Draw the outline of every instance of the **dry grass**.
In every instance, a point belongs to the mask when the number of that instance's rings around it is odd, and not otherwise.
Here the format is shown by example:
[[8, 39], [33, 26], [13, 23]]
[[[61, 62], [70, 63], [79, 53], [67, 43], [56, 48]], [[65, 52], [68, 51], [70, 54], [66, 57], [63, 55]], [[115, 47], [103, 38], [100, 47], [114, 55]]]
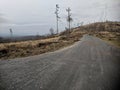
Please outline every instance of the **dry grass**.
[[26, 41], [20, 42], [6, 43], [0, 44], [0, 59], [10, 59], [14, 58], [23, 57], [37, 55], [48, 52], [54, 51], [59, 49], [70, 45], [79, 40], [80, 37], [82, 37], [82, 34], [76, 32], [76, 33], [71, 32], [69, 35], [69, 37], [68, 37], [65, 35], [59, 35], [53, 38], [51, 38], [40, 40]]
[[39, 53], [41, 54], [42, 53], [48, 51], [45, 49], [49, 49], [50, 48], [45, 46], [49, 45], [53, 43], [57, 43], [59, 39], [59, 37], [55, 37], [57, 38], [52, 38], [41, 40], [28, 41], [12, 43], [6, 43], [0, 44], [0, 58], [7, 59], [8, 58], [23, 57], [24, 56], [35, 55]]
[[108, 43], [118, 47], [120, 47], [120, 33], [118, 32], [112, 32], [104, 31], [106, 32], [103, 31], [101, 32], [95, 33], [94, 36], [96, 36], [102, 39]]
[[108, 22], [99, 22], [88, 25], [83, 28], [86, 29], [90, 35], [93, 35], [98, 37], [104, 40], [109, 43], [118, 47], [120, 47], [120, 22], [110, 22], [106, 21]]

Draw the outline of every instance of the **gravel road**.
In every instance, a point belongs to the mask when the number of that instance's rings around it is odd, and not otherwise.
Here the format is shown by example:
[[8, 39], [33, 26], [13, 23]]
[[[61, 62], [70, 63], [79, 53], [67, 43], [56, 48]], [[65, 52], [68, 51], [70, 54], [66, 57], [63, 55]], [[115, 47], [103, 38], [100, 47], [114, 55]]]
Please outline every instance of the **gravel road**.
[[119, 82], [120, 72], [120, 49], [110, 45], [106, 43], [98, 38], [92, 36], [86, 35], [84, 35], [82, 39], [78, 42], [71, 46], [54, 52], [43, 54], [41, 55], [28, 57], [24, 58], [20, 58], [12, 60], [0, 60], [0, 90], [119, 90], [117, 89], [116, 89]]

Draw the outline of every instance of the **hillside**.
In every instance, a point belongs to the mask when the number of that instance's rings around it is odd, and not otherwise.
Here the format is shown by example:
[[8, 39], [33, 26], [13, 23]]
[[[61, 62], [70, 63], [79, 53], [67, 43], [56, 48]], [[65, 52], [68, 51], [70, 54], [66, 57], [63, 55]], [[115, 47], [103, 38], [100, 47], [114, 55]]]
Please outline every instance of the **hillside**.
[[71, 29], [71, 30], [68, 34], [68, 31], [61, 32], [59, 35], [53, 35], [48, 37], [44, 39], [36, 40], [23, 41], [19, 42], [3, 43], [0, 44], [0, 59], [8, 59], [13, 58], [24, 57], [29, 56], [36, 55], [57, 50], [64, 47], [68, 46], [74, 43], [75, 42], [79, 41], [81, 37], [85, 34], [89, 34], [100, 38], [107, 41], [108, 42], [114, 45], [119, 46], [120, 46], [120, 22], [96, 22], [98, 23], [94, 23], [86, 25]]
[[99, 23], [100, 22], [96, 23], [95, 23], [85, 26], [85, 29], [87, 29], [89, 33], [90, 34], [94, 36], [98, 37], [106, 41], [108, 42], [106, 43], [109, 43], [118, 47], [120, 47], [120, 22], [103, 22]]
[[108, 22], [98, 22], [90, 24], [83, 26], [83, 28], [88, 30], [95, 31], [103, 31], [116, 32], [120, 32], [120, 22], [110, 22], [106, 21]]

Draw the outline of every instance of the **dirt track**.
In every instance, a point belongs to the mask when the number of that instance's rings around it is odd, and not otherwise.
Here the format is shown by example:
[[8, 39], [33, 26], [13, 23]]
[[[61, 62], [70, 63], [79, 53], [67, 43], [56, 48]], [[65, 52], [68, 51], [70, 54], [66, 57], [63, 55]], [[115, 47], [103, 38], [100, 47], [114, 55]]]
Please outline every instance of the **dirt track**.
[[72, 46], [66, 48], [55, 52], [48, 53], [41, 55], [24, 58], [17, 59], [11, 60], [0, 60], [0, 90], [115, 90], [120, 74], [120, 49], [119, 49], [107, 44], [101, 40], [95, 37], [85, 35], [81, 40]]

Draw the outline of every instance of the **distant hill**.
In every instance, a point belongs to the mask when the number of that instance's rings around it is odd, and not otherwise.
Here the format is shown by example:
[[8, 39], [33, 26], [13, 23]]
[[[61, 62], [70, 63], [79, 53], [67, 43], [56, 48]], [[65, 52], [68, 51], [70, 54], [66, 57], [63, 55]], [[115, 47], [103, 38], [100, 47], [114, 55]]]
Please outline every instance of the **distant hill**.
[[25, 41], [32, 40], [36, 40], [46, 38], [46, 36], [21, 36], [19, 37], [11, 37], [13, 38], [9, 37], [0, 37], [0, 43], [5, 43], [14, 42]]

